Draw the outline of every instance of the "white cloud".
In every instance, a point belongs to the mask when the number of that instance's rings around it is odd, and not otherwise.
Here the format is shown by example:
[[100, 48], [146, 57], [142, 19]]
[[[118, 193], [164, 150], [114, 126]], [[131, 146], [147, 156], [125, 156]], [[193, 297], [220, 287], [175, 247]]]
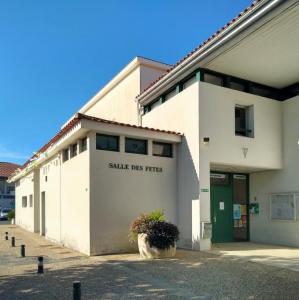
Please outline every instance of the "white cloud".
[[0, 144], [0, 161], [3, 160], [7, 159], [20, 160], [25, 160], [29, 158], [29, 155], [26, 155], [22, 153], [12, 151], [8, 149], [4, 146]]

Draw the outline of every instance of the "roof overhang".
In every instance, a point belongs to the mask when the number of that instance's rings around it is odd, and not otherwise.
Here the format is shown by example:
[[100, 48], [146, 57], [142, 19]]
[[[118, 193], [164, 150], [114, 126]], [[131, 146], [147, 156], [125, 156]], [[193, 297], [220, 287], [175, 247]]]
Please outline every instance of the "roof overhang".
[[[245, 13], [240, 17], [233, 21], [224, 29], [215, 35], [206, 43], [201, 46], [191, 55], [186, 59], [181, 62], [161, 79], [154, 84], [144, 92], [138, 96], [138, 101], [143, 105], [148, 103], [192, 72], [199, 68], [209, 68], [216, 71], [276, 87], [286, 86], [298, 81], [298, 67], [295, 71], [296, 63], [291, 63], [286, 57], [281, 61], [283, 55], [293, 59], [299, 59], [298, 43], [298, 0], [264, 0], [257, 3], [250, 11]], [[275, 72], [281, 63], [288, 62], [283, 69], [283, 75], [281, 70], [270, 78], [271, 73], [269, 67], [275, 59]], [[291, 69], [293, 74], [285, 80], [277, 80]], [[263, 43], [263, 33], [268, 33], [267, 40], [269, 47]], [[276, 40], [278, 35], [283, 42], [279, 48]], [[292, 34], [285, 34], [289, 27], [293, 29]], [[271, 45], [278, 47], [275, 51], [271, 51]], [[279, 30], [281, 27], [280, 21], [284, 23], [283, 30]], [[289, 15], [292, 15], [292, 20], [287, 21]], [[275, 25], [275, 30], [269, 30]], [[252, 48], [254, 44], [254, 52]]]
[[67, 130], [63, 129], [43, 147], [41, 151], [37, 154], [20, 170], [9, 178], [9, 182], [13, 182], [23, 177], [44, 163], [70, 145], [86, 135], [90, 131], [100, 132], [105, 134], [124, 135], [135, 138], [139, 138], [154, 139], [158, 141], [162, 141], [172, 143], [180, 143], [182, 135], [178, 133], [169, 131], [121, 123], [102, 119], [78, 113], [73, 120], [70, 121], [71, 126], [67, 125]]

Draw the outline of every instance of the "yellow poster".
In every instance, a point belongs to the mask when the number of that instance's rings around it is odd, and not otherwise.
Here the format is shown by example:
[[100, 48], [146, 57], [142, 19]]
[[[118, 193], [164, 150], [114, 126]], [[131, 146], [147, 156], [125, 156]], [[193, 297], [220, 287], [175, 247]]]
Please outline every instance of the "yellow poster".
[[247, 206], [245, 205], [241, 205], [241, 215], [247, 215]]

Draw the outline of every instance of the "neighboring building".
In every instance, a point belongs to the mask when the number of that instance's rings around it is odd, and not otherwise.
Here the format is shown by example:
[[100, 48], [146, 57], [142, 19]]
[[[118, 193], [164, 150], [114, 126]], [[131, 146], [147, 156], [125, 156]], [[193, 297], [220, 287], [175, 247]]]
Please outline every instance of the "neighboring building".
[[9, 176], [13, 173], [19, 168], [22, 166], [13, 163], [5, 162], [0, 162], [0, 209], [3, 208], [15, 208], [15, 184], [13, 183], [8, 183], [7, 180]]
[[259, 0], [253, 4], [209, 39], [172, 67], [143, 58], [136, 58], [74, 116], [49, 143], [44, 146], [12, 179], [17, 185], [16, 221], [20, 226], [44, 235], [57, 242], [91, 255], [124, 251], [132, 249], [127, 240], [128, 227], [131, 220], [141, 212], [162, 208], [168, 219], [178, 225], [180, 232], [179, 247], [198, 250], [209, 249], [213, 242], [251, 241], [299, 246], [299, 120], [299, 69], [296, 63], [299, 59], [299, 2], [294, 0]]

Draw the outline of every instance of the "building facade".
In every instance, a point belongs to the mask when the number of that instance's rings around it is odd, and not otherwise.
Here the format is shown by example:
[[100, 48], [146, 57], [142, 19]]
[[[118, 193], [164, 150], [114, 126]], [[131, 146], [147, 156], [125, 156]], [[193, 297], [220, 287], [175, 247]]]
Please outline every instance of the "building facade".
[[16, 164], [7, 162], [0, 162], [0, 209], [4, 209], [5, 208], [10, 209], [14, 209], [15, 207], [15, 187], [14, 183], [11, 183], [7, 182], [9, 176], [19, 168], [20, 166]]
[[[69, 120], [55, 137], [41, 149], [11, 180], [16, 181], [17, 207], [17, 224], [57, 242], [91, 255], [128, 251], [132, 249], [127, 238], [129, 224], [139, 213], [156, 209], [163, 209], [168, 219], [179, 226], [180, 234], [179, 247], [197, 250], [208, 250], [214, 242], [250, 241], [299, 246], [299, 183], [298, 179], [299, 145], [299, 70], [295, 62], [299, 60], [299, 1], [261, 0], [256, 2], [175, 65], [171, 66], [142, 58], [136, 58]], [[32, 210], [23, 207], [23, 201], [29, 201], [32, 194]]]

